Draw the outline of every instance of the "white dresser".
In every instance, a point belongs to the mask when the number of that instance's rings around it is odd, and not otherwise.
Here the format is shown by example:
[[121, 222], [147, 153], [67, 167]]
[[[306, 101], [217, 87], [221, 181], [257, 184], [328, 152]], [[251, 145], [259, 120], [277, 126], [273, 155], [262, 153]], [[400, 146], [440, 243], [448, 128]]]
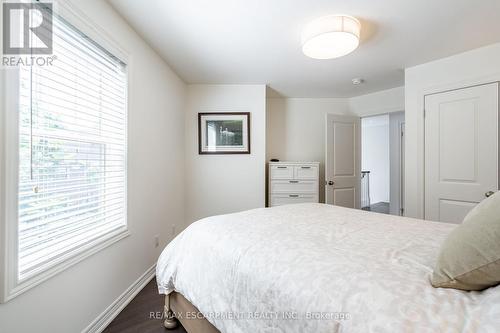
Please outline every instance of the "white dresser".
[[269, 162], [269, 206], [272, 207], [286, 204], [312, 202], [319, 202], [319, 162]]

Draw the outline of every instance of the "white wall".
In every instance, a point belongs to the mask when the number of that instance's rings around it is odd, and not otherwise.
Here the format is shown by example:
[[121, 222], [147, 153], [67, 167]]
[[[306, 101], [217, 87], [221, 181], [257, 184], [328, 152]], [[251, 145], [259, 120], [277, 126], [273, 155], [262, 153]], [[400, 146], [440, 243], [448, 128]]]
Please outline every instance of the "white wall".
[[[265, 97], [266, 91], [265, 85], [189, 85], [185, 118], [186, 164], [186, 221], [190, 223], [204, 217], [249, 209], [259, 207], [265, 207], [265, 167], [266, 133]], [[251, 126], [251, 154], [231, 155], [198, 155], [198, 112], [250, 112]]]
[[[0, 306], [0, 332], [38, 332], [63, 333], [80, 332], [96, 318], [136, 280], [156, 262], [160, 251], [171, 238], [171, 224], [182, 225], [184, 218], [184, 113], [185, 85], [170, 69], [160, 57], [143, 41], [105, 1], [98, 0], [74, 1], [74, 6], [79, 7], [93, 21], [99, 25], [126, 50], [131, 53], [132, 60], [129, 67], [130, 72], [128, 174], [128, 221], [131, 235], [12, 300]], [[161, 246], [155, 249], [153, 237], [156, 233], [160, 235]]]
[[423, 196], [424, 182], [424, 123], [423, 112], [425, 95], [442, 91], [491, 82], [500, 81], [500, 43], [492, 45], [414, 67], [406, 69], [405, 76], [406, 145], [405, 206], [405, 215], [407, 216], [423, 218], [424, 214]]
[[267, 161], [272, 158], [276, 158], [280, 160], [301, 161], [320, 161], [320, 202], [324, 202], [324, 173], [325, 151], [325, 124], [326, 114], [330, 113], [337, 114], [348, 114], [348, 102], [346, 99], [324, 98], [268, 98], [267, 103]]
[[390, 89], [355, 97], [349, 99], [349, 108], [350, 112], [361, 117], [401, 111], [403, 111], [405, 106], [405, 87], [398, 87], [396, 88]]
[[382, 202], [389, 202], [390, 198], [390, 175], [389, 136], [389, 115], [385, 115], [375, 116], [362, 118], [361, 126], [362, 128], [362, 171], [370, 171], [369, 180], [370, 178], [370, 194], [371, 204]]
[[404, 126], [405, 116], [404, 112], [395, 112], [389, 114], [389, 118], [390, 128], [389, 132], [390, 160], [390, 213], [394, 215], [401, 215], [402, 201], [401, 203], [402, 191], [404, 191], [403, 181], [402, 181], [404, 173], [404, 163], [402, 163], [402, 141], [405, 137], [401, 137], [401, 127]]
[[360, 116], [366, 116], [375, 114], [395, 112], [404, 110], [404, 86], [352, 98], [267, 98], [267, 161], [272, 158], [277, 158], [281, 160], [308, 161], [320, 161], [320, 203], [324, 201], [324, 191], [321, 185], [324, 183], [325, 137], [325, 115], [329, 113], [334, 114], [354, 114]]

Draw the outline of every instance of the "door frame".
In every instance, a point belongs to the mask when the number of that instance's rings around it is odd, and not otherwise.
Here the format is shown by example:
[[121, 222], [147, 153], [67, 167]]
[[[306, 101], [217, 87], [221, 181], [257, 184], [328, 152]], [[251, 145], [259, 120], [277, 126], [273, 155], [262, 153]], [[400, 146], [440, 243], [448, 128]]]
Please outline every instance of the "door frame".
[[[405, 180], [404, 176], [405, 174], [405, 155], [403, 150], [406, 146], [404, 141], [406, 136], [404, 129], [406, 118], [406, 113], [404, 109], [399, 108], [389, 111], [383, 111], [376, 113], [363, 115], [359, 117], [362, 119], [366, 118], [384, 115], [388, 115], [390, 119], [391, 119], [391, 114], [403, 114], [405, 120], [397, 122], [397, 126], [398, 136], [397, 147], [399, 158], [397, 162], [398, 174], [398, 182], [397, 211], [397, 215], [404, 216], [404, 192], [405, 188], [404, 184]], [[391, 120], [389, 122], [389, 140], [391, 145], [392, 139], [392, 133]], [[389, 185], [391, 193], [392, 191], [392, 169], [390, 172], [390, 183]], [[361, 157], [361, 166], [362, 164], [362, 146], [360, 147]], [[361, 143], [363, 133], [360, 127]], [[392, 159], [390, 158], [389, 165], [392, 166]], [[390, 202], [392, 203], [392, 196], [390, 192]], [[389, 214], [395, 215], [396, 212], [392, 212]], [[392, 152], [390, 148], [390, 157]]]
[[[425, 215], [425, 100], [426, 96], [442, 93], [455, 90], [490, 84], [495, 83], [499, 83], [499, 91], [500, 89], [500, 72], [492, 75], [478, 77], [466, 80], [427, 87], [420, 89], [417, 94], [416, 117], [416, 122], [414, 128], [417, 139], [416, 140], [417, 172], [411, 174], [405, 171], [405, 185], [408, 184], [408, 178], [416, 177], [416, 187], [413, 191], [417, 202], [414, 209], [409, 209], [406, 203], [410, 201], [407, 185], [404, 194], [405, 209], [405, 216], [424, 219]], [[407, 159], [409, 155], [405, 155], [405, 165], [408, 165]], [[405, 129], [405, 134], [408, 134], [408, 125]], [[406, 126], [409, 119], [405, 117]], [[499, 172], [499, 187], [500, 185], [500, 170]], [[499, 111], [499, 119], [500, 117], [500, 109]], [[408, 98], [406, 102], [408, 105]]]
[[406, 145], [405, 141], [406, 135], [406, 121], [404, 121], [399, 123], [399, 129], [400, 133], [399, 140], [399, 150], [400, 156], [399, 167], [400, 171], [399, 178], [399, 206], [400, 216], [405, 216], [405, 167]]

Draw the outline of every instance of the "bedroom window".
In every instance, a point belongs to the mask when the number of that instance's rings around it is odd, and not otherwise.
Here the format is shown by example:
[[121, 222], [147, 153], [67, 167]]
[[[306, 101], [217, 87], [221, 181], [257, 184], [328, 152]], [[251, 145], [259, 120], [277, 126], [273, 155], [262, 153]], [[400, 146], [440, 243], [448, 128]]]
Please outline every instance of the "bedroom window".
[[14, 252], [17, 284], [47, 273], [82, 258], [127, 235], [127, 81], [126, 64], [65, 20], [55, 15], [53, 19], [53, 53], [56, 57], [50, 66], [20, 66], [18, 73], [18, 141], [17, 196], [15, 200], [17, 208], [17, 240]]

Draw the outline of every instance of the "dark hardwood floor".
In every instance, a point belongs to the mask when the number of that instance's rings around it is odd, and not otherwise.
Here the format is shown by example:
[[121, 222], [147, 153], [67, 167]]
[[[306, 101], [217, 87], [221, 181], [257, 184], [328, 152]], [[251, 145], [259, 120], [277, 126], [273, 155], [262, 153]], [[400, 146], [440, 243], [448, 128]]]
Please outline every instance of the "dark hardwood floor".
[[388, 202], [377, 202], [379, 203], [372, 204], [372, 205], [368, 207], [364, 207], [363, 210], [371, 211], [379, 213], [388, 214], [390, 214], [390, 206]]
[[103, 332], [106, 333], [186, 333], [185, 329], [181, 326], [174, 330], [166, 330], [163, 326], [163, 319], [161, 319], [164, 303], [164, 296], [158, 294], [155, 278], [153, 279], [125, 308], [110, 324]]

